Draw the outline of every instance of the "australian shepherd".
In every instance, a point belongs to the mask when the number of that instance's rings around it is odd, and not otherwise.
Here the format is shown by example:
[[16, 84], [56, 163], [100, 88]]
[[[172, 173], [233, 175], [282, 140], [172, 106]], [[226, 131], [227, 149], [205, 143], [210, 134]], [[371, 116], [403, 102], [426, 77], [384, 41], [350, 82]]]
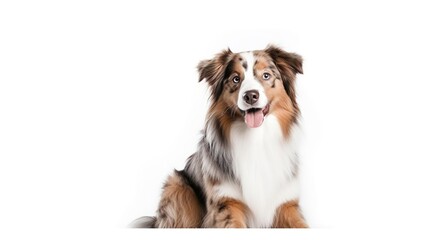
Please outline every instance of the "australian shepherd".
[[215, 227], [238, 228], [252, 227], [301, 228], [308, 227], [299, 206], [298, 162], [296, 140], [299, 131], [298, 120], [300, 113], [297, 103], [294, 84], [297, 73], [303, 74], [301, 56], [287, 52], [275, 46], [270, 45], [263, 50], [235, 53], [228, 49], [216, 54], [213, 59], [201, 61], [198, 65], [199, 81], [205, 80], [208, 84], [211, 93], [210, 102], [202, 138], [195, 153], [188, 158], [185, 168], [180, 171], [176, 170], [166, 179], [157, 212], [155, 217], [142, 217], [130, 224], [135, 227], [177, 228]]

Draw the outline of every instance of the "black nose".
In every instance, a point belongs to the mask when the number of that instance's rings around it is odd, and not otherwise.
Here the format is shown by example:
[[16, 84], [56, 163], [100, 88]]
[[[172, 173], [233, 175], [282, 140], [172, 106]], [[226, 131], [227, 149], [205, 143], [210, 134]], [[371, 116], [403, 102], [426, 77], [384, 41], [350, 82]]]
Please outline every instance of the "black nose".
[[249, 104], [252, 105], [257, 102], [259, 98], [259, 94], [257, 90], [249, 90], [251, 91], [246, 91], [243, 96], [244, 101]]

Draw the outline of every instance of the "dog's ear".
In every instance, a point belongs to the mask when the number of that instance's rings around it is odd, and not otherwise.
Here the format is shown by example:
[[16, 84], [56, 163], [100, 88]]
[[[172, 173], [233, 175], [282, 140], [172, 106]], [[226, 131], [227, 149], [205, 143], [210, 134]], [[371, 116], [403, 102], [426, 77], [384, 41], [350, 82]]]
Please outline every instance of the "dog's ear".
[[225, 71], [228, 64], [232, 59], [233, 54], [229, 48], [228, 49], [223, 51], [219, 53], [212, 59], [208, 60], [204, 60], [199, 63], [197, 67], [199, 74], [199, 81], [206, 80], [210, 86], [213, 86], [216, 82], [221, 81], [224, 77]]
[[294, 79], [296, 74], [298, 73], [303, 74], [302, 63], [303, 61], [301, 56], [297, 54], [287, 52], [278, 47], [269, 44], [265, 50], [268, 53], [275, 63], [280, 71], [281, 71], [282, 75], [285, 74], [285, 77], [292, 78]]
[[280, 73], [282, 80], [284, 88], [286, 92], [290, 98], [295, 108], [298, 109], [298, 106], [296, 101], [296, 97], [294, 84], [297, 73], [303, 74], [302, 63], [302, 57], [299, 55], [294, 53], [290, 53], [283, 50], [278, 47], [272, 45], [268, 45], [264, 51], [271, 57]]

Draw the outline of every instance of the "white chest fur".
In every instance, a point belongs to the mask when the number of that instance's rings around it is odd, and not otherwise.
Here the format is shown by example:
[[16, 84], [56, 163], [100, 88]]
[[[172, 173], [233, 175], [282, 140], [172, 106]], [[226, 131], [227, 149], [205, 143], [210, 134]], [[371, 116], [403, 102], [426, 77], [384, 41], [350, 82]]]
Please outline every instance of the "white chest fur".
[[284, 138], [279, 124], [275, 116], [269, 114], [260, 128], [249, 128], [242, 122], [238, 122], [234, 123], [231, 129], [231, 144], [234, 172], [239, 179], [241, 186], [232, 187], [240, 192], [233, 193], [234, 197], [238, 197], [248, 205], [253, 214], [253, 221], [251, 221], [251, 227], [270, 227], [274, 218], [276, 210], [281, 204], [287, 201], [297, 199], [299, 194], [298, 181], [293, 172], [298, 160], [296, 156], [296, 137], [299, 128], [295, 125], [288, 140]]

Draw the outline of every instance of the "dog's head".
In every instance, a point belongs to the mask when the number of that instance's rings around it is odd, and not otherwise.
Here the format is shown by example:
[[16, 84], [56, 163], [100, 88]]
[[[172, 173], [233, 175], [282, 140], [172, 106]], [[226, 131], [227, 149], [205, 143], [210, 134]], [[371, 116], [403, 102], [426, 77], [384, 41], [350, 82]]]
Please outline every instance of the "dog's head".
[[251, 128], [255, 128], [262, 125], [265, 117], [270, 114], [274, 114], [286, 125], [290, 125], [291, 121], [294, 121], [299, 111], [296, 101], [294, 84], [296, 73], [303, 73], [302, 66], [302, 58], [298, 55], [293, 53], [289, 53], [275, 46], [268, 46], [266, 49], [239, 53], [234, 53], [229, 50], [225, 50], [217, 54], [213, 59], [201, 61], [198, 66], [199, 76], [199, 81], [206, 80], [209, 85], [211, 91], [212, 105], [211, 109], [212, 113], [217, 114], [219, 118], [226, 117], [230, 120], [243, 120]]

